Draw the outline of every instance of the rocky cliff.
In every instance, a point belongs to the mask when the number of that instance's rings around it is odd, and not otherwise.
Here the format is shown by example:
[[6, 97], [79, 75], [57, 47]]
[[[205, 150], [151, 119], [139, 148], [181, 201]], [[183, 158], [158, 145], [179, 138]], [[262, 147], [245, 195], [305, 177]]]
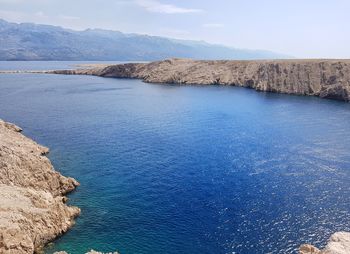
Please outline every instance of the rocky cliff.
[[136, 78], [141, 79], [146, 82], [157, 83], [179, 84], [222, 85], [239, 86], [251, 88], [260, 91], [292, 94], [301, 95], [307, 95], [346, 101], [350, 101], [350, 60], [266, 60], [244, 61], [212, 61], [181, 59], [171, 59], [162, 61], [147, 63], [134, 63], [124, 64], [88, 69], [51, 71], [48, 73], [65, 74], [77, 74], [94, 75], [106, 77], [125, 78]]
[[67, 198], [63, 195], [73, 190], [79, 183], [73, 179], [65, 177], [55, 171], [49, 159], [44, 155], [48, 153], [48, 148], [39, 145], [32, 140], [26, 137], [20, 133], [21, 129], [14, 125], [0, 120], [0, 254], [12, 254], [33, 253], [39, 249], [44, 245], [69, 229], [74, 224], [74, 219], [80, 212], [79, 208], [67, 206], [65, 203]]

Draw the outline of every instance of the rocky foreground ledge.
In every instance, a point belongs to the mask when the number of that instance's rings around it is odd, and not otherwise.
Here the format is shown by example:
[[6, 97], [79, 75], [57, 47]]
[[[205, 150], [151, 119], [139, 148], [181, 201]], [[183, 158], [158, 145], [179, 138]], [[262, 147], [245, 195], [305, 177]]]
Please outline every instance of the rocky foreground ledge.
[[96, 75], [96, 76], [120, 78], [132, 78], [141, 79], [146, 82], [155, 83], [182, 84], [217, 85], [221, 85], [238, 86], [252, 88], [258, 91], [314, 96], [345, 101], [350, 101], [350, 60], [267, 60], [245, 61], [212, 61], [181, 59], [169, 59], [169, 60], [147, 63], [132, 63], [106, 66], [84, 69], [50, 71], [46, 73], [65, 74]]
[[64, 195], [73, 190], [78, 186], [78, 182], [72, 178], [65, 177], [55, 171], [49, 159], [45, 156], [48, 152], [48, 148], [39, 145], [35, 142], [20, 133], [21, 129], [14, 125], [0, 120], [0, 254], [31, 254], [39, 250], [47, 243], [68, 230], [74, 223], [74, 219], [80, 212], [80, 208], [67, 206], [65, 203], [67, 199]]

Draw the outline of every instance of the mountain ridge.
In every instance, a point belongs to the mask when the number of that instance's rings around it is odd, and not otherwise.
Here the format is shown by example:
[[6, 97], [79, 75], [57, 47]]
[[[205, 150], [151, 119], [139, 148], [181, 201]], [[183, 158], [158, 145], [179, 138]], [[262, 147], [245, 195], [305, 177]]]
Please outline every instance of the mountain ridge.
[[176, 39], [158, 36], [154, 36], [101, 29], [87, 29], [78, 31], [57, 26], [28, 23], [12, 23], [0, 18], [0, 60], [84, 60], [141, 61], [151, 61], [174, 57], [200, 59], [239, 59], [243, 60], [254, 59], [281, 59], [290, 58], [290, 56], [280, 54], [265, 50], [258, 50], [238, 49], [216, 44], [212, 44], [202, 41], [197, 41]]

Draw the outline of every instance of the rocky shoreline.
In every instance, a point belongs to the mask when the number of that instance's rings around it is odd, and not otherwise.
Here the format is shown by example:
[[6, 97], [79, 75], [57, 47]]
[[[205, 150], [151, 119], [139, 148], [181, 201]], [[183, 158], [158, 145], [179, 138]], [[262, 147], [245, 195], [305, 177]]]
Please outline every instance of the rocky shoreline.
[[182, 59], [171, 59], [167, 60], [148, 63], [133, 63], [104, 66], [97, 66], [85, 69], [48, 71], [45, 73], [62, 74], [93, 75], [105, 77], [142, 79], [144, 82], [170, 84], [213, 85], [238, 86], [251, 88], [259, 91], [314, 96], [325, 98], [346, 101], [350, 101], [350, 60], [266, 60], [244, 61], [214, 61]]
[[74, 190], [79, 184], [75, 179], [63, 176], [54, 169], [50, 161], [45, 155], [49, 152], [48, 148], [42, 146], [21, 134], [21, 129], [15, 125], [0, 120], [0, 230], [0, 253], [5, 254], [30, 254], [39, 251], [43, 246], [68, 230], [74, 223], [74, 218], [80, 214], [80, 208], [65, 205], [67, 199], [64, 195]]

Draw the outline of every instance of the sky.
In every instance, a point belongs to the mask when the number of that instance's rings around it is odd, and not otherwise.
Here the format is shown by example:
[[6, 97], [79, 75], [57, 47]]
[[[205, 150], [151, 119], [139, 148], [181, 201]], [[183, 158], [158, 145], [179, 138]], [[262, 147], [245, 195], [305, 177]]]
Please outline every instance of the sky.
[[0, 0], [0, 18], [13, 22], [31, 22], [44, 24], [57, 25], [78, 30], [89, 28], [98, 28], [116, 30], [128, 33], [137, 33], [170, 37], [182, 39], [203, 40], [212, 43], [247, 49], [264, 49], [293, 56], [297, 58], [350, 58], [350, 0], [207, 0]]

